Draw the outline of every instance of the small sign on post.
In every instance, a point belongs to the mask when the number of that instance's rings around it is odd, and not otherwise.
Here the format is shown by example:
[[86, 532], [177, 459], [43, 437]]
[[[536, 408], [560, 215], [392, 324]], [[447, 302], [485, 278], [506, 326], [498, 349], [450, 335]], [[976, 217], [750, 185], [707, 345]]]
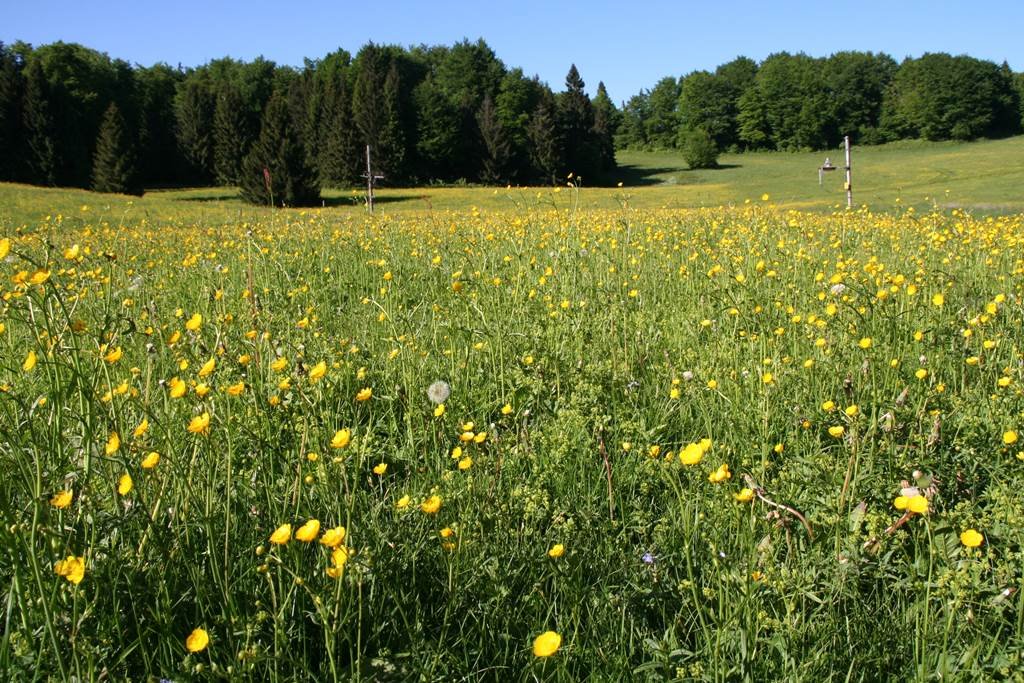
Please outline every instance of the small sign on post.
[[373, 213], [374, 199], [374, 188], [377, 180], [384, 179], [383, 175], [373, 173], [371, 163], [371, 145], [366, 145], [366, 171], [363, 175], [367, 180], [367, 208], [368, 212]]

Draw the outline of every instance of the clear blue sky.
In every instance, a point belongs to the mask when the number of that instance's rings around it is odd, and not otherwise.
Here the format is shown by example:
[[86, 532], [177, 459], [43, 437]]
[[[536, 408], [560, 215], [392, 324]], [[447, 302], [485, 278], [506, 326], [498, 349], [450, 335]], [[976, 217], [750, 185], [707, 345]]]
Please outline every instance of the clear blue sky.
[[1008, 62], [1015, 71], [1024, 71], [1024, 0], [886, 0], [821, 0], [810, 2], [760, 0], [591, 2], [520, 0], [504, 4], [480, 0], [387, 0], [292, 2], [253, 0], [243, 3], [188, 0], [153, 2], [146, 0], [36, 0], [32, 2], [5, 1], [0, 37], [5, 44], [20, 39], [36, 45], [55, 41], [78, 42], [133, 63], [148, 65], [157, 62], [194, 66], [224, 55], [246, 60], [261, 55], [280, 64], [301, 65], [303, 57], [318, 58], [341, 46], [354, 54], [366, 41], [400, 44], [450, 44], [464, 38], [484, 38], [507, 66], [521, 66], [528, 75], [536, 74], [559, 91], [570, 63], [576, 63], [592, 94], [600, 79], [618, 103], [667, 75], [679, 76], [696, 69], [710, 69], [741, 54], [759, 60], [781, 49], [821, 56], [843, 49], [885, 51], [897, 59], [940, 51]]

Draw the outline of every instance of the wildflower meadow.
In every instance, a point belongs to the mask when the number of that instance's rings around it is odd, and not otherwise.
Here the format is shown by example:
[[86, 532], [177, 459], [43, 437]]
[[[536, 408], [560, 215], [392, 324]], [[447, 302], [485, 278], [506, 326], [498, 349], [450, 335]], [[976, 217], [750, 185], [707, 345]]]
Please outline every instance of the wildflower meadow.
[[802, 212], [773, 205], [771, 198], [715, 209], [635, 209], [623, 193], [617, 208], [589, 209], [579, 188], [564, 188], [557, 202], [520, 203], [508, 210], [470, 209], [365, 215], [358, 207], [240, 212], [233, 220], [90, 207], [0, 227], [0, 675], [5, 680], [453, 681], [458, 680], [1024, 680], [1024, 365], [1024, 215], [974, 217], [958, 209]]

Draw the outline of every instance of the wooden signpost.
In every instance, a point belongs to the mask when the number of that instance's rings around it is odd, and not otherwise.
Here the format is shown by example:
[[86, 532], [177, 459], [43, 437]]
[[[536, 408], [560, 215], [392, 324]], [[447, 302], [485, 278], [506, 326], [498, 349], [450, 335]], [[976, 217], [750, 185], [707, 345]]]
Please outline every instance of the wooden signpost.
[[[847, 198], [847, 207], [852, 209], [853, 205], [852, 180], [851, 147], [849, 136], [844, 136], [845, 160], [845, 187]], [[825, 172], [838, 170], [827, 156], [822, 166], [818, 168], [819, 174], [819, 185], [823, 185], [823, 177]]]
[[368, 212], [373, 213], [374, 201], [374, 188], [376, 181], [384, 178], [383, 175], [373, 174], [371, 163], [371, 148], [368, 144], [366, 147], [366, 171], [363, 175], [367, 180], [367, 208]]

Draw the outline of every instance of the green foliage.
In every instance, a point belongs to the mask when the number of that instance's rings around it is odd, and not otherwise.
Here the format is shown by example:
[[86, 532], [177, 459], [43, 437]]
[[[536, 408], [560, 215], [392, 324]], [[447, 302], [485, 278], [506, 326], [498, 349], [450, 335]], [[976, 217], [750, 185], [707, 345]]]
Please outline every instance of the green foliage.
[[14, 49], [0, 42], [0, 149], [5, 150], [4, 154], [0, 155], [0, 179], [9, 181], [20, 179], [22, 170], [19, 162], [24, 153], [20, 132], [21, 125], [21, 109], [24, 87], [24, 66]]
[[884, 118], [886, 127], [894, 137], [920, 137], [930, 140], [958, 139], [967, 140], [979, 137], [1003, 135], [1018, 129], [1015, 121], [1011, 74], [992, 63], [965, 56], [954, 57], [944, 53], [926, 54], [918, 59], [906, 59], [896, 73], [885, 105]]
[[703, 169], [717, 167], [719, 149], [712, 135], [706, 130], [702, 128], [698, 128], [685, 132], [682, 142], [682, 154], [690, 169]]
[[554, 97], [548, 93], [543, 93], [531, 119], [529, 133], [531, 160], [538, 176], [545, 182], [554, 184], [558, 182], [564, 165], [563, 146], [555, 108]]
[[297, 132], [298, 126], [289, 111], [286, 95], [276, 91], [268, 103], [264, 114], [259, 136], [244, 159], [240, 184], [242, 198], [252, 204], [295, 207], [315, 205], [320, 199], [319, 185], [315, 170], [308, 165], [305, 150]]
[[39, 184], [57, 185], [58, 175], [58, 162], [56, 144], [57, 132], [55, 123], [50, 111], [49, 88], [40, 61], [32, 60], [26, 70], [24, 98], [22, 106], [23, 124], [28, 156], [27, 165], [30, 176]]
[[497, 110], [490, 96], [486, 95], [477, 116], [480, 136], [483, 141], [486, 153], [483, 159], [483, 170], [480, 178], [487, 183], [494, 183], [509, 182], [511, 175], [510, 163], [511, 159], [511, 143], [498, 115]]
[[240, 179], [242, 162], [247, 150], [248, 137], [245, 131], [246, 122], [241, 98], [235, 89], [229, 86], [223, 89], [217, 96], [213, 122], [213, 165], [217, 183], [223, 185], [237, 185]]
[[116, 104], [112, 102], [108, 107], [101, 124], [95, 150], [92, 177], [92, 189], [97, 192], [127, 194], [142, 194], [136, 183], [135, 154], [134, 149], [126, 131], [124, 120]]
[[680, 92], [679, 81], [673, 77], [664, 77], [657, 83], [647, 96], [645, 109], [646, 117], [643, 121], [644, 139], [649, 149], [669, 149], [675, 147], [679, 124], [678, 108]]
[[353, 185], [358, 181], [360, 152], [351, 118], [350, 102], [344, 74], [336, 74], [328, 77], [324, 93], [324, 115], [320, 123], [320, 133], [317, 137], [319, 154], [318, 165], [320, 182], [322, 187], [345, 187]]

